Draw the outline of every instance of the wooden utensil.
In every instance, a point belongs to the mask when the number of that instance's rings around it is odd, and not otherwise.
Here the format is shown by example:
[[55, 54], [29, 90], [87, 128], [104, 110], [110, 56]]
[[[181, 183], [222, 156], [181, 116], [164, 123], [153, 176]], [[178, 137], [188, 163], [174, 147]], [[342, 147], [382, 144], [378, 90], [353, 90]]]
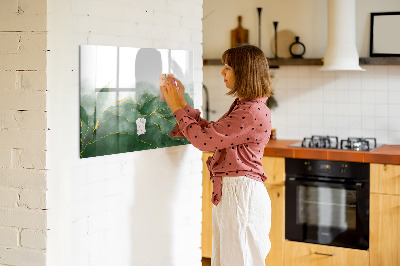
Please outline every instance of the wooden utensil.
[[238, 16], [238, 27], [235, 29], [231, 31], [231, 48], [235, 47], [239, 44], [248, 43], [248, 39], [249, 31], [241, 26], [242, 18], [241, 16]]

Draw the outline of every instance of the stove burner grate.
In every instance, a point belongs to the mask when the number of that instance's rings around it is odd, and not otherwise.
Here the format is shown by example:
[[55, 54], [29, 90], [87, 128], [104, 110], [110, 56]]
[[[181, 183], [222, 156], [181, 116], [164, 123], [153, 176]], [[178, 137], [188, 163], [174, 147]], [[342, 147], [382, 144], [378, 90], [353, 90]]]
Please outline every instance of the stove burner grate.
[[341, 140], [341, 149], [348, 150], [364, 151], [368, 151], [372, 149], [375, 149], [377, 146], [376, 138], [347, 138], [349, 139], [345, 139]]
[[325, 148], [338, 149], [338, 137], [334, 136], [322, 136], [314, 135], [310, 138], [304, 138], [301, 145], [302, 147], [315, 148]]
[[314, 135], [311, 137], [305, 137], [301, 143], [301, 147], [308, 148], [315, 148], [338, 149], [347, 150], [364, 151], [369, 151], [377, 148], [376, 138], [349, 137], [349, 138], [341, 140], [339, 146], [339, 141], [337, 136], [326, 136]]

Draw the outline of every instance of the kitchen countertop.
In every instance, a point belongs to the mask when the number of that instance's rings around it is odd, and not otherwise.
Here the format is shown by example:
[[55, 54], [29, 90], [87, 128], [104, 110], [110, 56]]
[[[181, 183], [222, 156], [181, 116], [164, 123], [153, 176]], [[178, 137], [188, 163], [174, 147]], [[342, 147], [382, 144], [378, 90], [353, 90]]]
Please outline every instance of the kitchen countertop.
[[326, 149], [312, 148], [290, 147], [289, 145], [302, 141], [300, 140], [270, 140], [264, 151], [264, 156], [270, 156], [292, 158], [326, 160], [343, 161], [356, 162], [373, 163], [400, 164], [400, 145], [383, 145], [371, 151], [358, 151], [346, 150]]

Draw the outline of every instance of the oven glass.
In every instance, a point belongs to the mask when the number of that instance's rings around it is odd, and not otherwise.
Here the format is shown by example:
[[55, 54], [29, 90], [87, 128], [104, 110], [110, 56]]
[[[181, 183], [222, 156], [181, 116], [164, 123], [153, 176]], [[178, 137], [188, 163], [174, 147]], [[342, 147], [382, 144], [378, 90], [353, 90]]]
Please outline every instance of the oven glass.
[[[356, 229], [356, 191], [344, 188], [340, 188], [305, 186], [299, 185], [301, 186], [297, 186], [297, 210], [298, 214], [296, 215], [298, 224], [302, 224], [316, 228], [318, 228], [315, 236], [318, 243], [325, 244], [331, 243], [337, 237], [342, 233], [350, 229]], [[331, 230], [327, 231], [328, 228], [335, 230]]]

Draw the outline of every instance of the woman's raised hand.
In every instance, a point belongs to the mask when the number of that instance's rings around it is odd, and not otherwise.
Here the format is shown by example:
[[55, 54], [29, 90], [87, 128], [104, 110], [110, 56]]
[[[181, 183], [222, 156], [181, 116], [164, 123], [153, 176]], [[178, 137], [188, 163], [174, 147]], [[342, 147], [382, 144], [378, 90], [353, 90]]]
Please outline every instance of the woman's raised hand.
[[185, 99], [185, 89], [183, 85], [180, 80], [179, 80], [174, 77], [172, 79], [173, 83], [175, 81], [177, 85], [178, 89], [178, 93], [180, 104], [182, 107], [186, 107], [187, 103]]
[[184, 98], [184, 88], [181, 82], [177, 79], [168, 77], [167, 80], [164, 85], [160, 87], [163, 93], [167, 104], [173, 113], [177, 110], [180, 109], [184, 109], [186, 106], [186, 102]]

